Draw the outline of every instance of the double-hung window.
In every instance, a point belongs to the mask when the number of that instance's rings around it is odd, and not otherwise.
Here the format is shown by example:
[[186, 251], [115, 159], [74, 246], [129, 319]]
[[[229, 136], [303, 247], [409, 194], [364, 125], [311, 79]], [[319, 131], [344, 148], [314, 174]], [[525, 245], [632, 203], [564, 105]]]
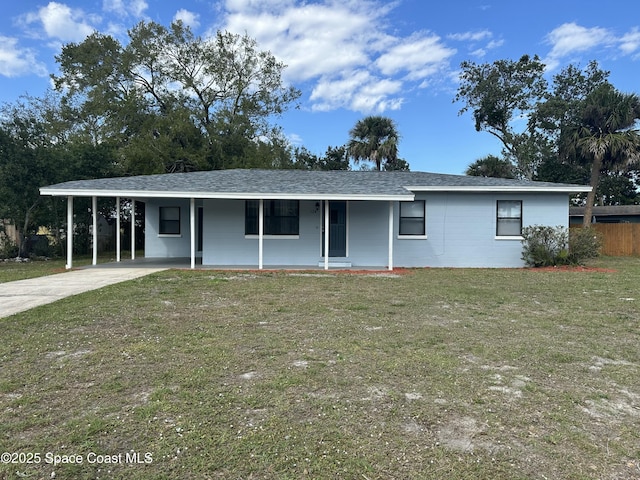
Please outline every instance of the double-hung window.
[[[299, 200], [264, 200], [264, 222], [263, 227], [264, 231], [264, 235], [299, 235]], [[259, 200], [247, 200], [245, 207], [245, 235], [258, 235], [259, 231]]]
[[426, 236], [426, 221], [425, 200], [417, 200], [412, 202], [400, 202], [399, 235], [402, 236]]
[[522, 232], [522, 201], [516, 200], [498, 200], [497, 205], [496, 236], [521, 236]]
[[159, 207], [159, 235], [180, 235], [180, 207]]

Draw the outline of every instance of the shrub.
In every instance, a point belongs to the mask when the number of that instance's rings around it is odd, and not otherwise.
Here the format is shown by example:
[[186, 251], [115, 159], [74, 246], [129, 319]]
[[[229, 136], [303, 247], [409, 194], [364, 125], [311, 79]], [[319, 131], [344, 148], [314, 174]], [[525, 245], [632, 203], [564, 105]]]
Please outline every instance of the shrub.
[[17, 244], [13, 240], [6, 236], [0, 234], [0, 259], [5, 259], [14, 258], [18, 256], [19, 250]]
[[602, 244], [602, 238], [600, 233], [591, 228], [574, 228], [569, 231], [564, 227], [560, 226], [554, 227], [537, 225], [523, 228], [523, 249], [522, 258], [527, 266], [540, 267], [572, 264], [576, 265], [581, 264], [587, 259], [598, 257]]
[[579, 264], [583, 263], [585, 259], [594, 258], [599, 256], [602, 245], [602, 235], [594, 229], [589, 227], [585, 228], [580, 228], [576, 227], [571, 229], [569, 235], [569, 258], [571, 263], [575, 264]]
[[522, 258], [527, 266], [540, 267], [563, 265], [570, 262], [569, 247], [569, 236], [566, 228], [561, 226], [556, 227], [535, 225], [523, 228], [522, 234], [523, 238], [522, 242], [523, 246]]

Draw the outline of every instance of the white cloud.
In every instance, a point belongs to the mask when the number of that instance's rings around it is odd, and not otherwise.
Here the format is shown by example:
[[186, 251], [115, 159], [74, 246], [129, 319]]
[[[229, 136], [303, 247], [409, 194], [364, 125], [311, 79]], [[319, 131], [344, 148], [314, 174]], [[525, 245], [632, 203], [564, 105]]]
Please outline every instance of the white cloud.
[[350, 71], [337, 78], [333, 76], [320, 78], [312, 92], [311, 99], [314, 103], [312, 109], [316, 111], [329, 111], [341, 108], [345, 108], [365, 113], [376, 112], [383, 112], [387, 110], [397, 110], [401, 105], [404, 99], [394, 96], [402, 90], [402, 82], [390, 79], [382, 79], [371, 75], [367, 70]]
[[64, 42], [82, 41], [96, 29], [88, 22], [97, 21], [97, 17], [85, 14], [81, 9], [73, 9], [63, 3], [51, 2], [47, 6], [39, 8], [36, 12], [28, 13], [22, 17], [22, 21], [28, 25], [37, 24], [41, 26], [46, 36], [51, 39]]
[[636, 27], [629, 32], [624, 35], [620, 38], [620, 48], [625, 55], [633, 54], [639, 50], [640, 50], [640, 30]]
[[435, 35], [420, 36], [415, 35], [402, 41], [390, 48], [376, 60], [376, 64], [384, 75], [393, 75], [404, 71], [408, 73], [407, 78], [411, 80], [421, 80], [437, 72], [447, 65], [450, 59], [457, 51], [442, 44], [439, 37]]
[[43, 77], [47, 75], [47, 70], [44, 64], [38, 61], [34, 52], [28, 49], [20, 49], [18, 46], [18, 40], [14, 38], [4, 36], [0, 36], [0, 75], [7, 77], [16, 77], [26, 75], [35, 74]]
[[368, 0], [321, 0], [311, 3], [288, 0], [227, 0], [219, 5], [223, 22], [219, 28], [241, 34], [247, 33], [258, 41], [259, 48], [270, 51], [287, 65], [285, 80], [292, 83], [309, 82], [313, 85], [310, 98], [313, 110], [329, 110], [344, 108], [360, 111], [382, 112], [399, 108], [403, 101], [402, 92], [415, 87], [414, 82], [420, 82], [448, 67], [448, 61], [455, 51], [444, 44], [440, 38], [433, 34], [419, 33], [405, 37], [395, 34], [386, 19], [387, 14], [396, 6], [396, 2], [380, 2]]
[[294, 133], [288, 133], [286, 137], [291, 144], [297, 147], [299, 147], [304, 146], [304, 141], [302, 137], [298, 134]]
[[199, 18], [199, 14], [189, 11], [185, 9], [179, 9], [174, 16], [173, 21], [181, 20], [184, 24], [188, 26], [193, 30], [197, 29], [200, 25]]
[[142, 17], [147, 9], [148, 5], [145, 0], [103, 0], [103, 10], [106, 12], [115, 13], [122, 17], [132, 16], [136, 18]]
[[447, 35], [447, 38], [457, 41], [471, 41], [476, 42], [485, 40], [492, 37], [492, 33], [486, 29], [481, 31], [466, 32]]
[[[480, 31], [471, 31], [446, 35], [448, 39], [468, 43], [468, 50], [471, 56], [482, 58], [490, 51], [503, 45], [505, 41], [501, 40], [494, 40], [492, 31], [486, 30], [482, 30]], [[482, 45], [479, 45], [481, 42], [487, 42]]]
[[613, 37], [608, 30], [598, 27], [588, 28], [572, 23], [565, 23], [555, 29], [546, 36], [546, 43], [550, 44], [552, 48], [545, 60], [548, 69], [553, 71], [559, 64], [561, 59], [575, 54], [587, 51], [600, 46], [607, 46], [613, 42]]

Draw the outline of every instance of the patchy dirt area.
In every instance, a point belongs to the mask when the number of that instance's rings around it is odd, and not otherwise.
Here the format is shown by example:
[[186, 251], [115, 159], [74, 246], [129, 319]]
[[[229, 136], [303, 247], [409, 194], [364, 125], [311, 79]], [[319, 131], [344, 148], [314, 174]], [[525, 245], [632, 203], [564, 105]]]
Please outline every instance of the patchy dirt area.
[[582, 272], [589, 273], [593, 272], [610, 273], [617, 273], [619, 270], [608, 268], [597, 267], [574, 265], [564, 265], [560, 266], [538, 267], [528, 267], [524, 269], [529, 271], [546, 272]]
[[[0, 431], [5, 449], [87, 453], [90, 448], [111, 455], [140, 448], [153, 453], [153, 463], [141, 466], [115, 465], [99, 472], [97, 466], [31, 466], [18, 470], [28, 478], [113, 478], [237, 478], [390, 479], [423, 478], [638, 480], [640, 476], [640, 310], [640, 265], [618, 262], [583, 271], [608, 271], [610, 266], [620, 270], [620, 275], [564, 275], [535, 269], [419, 269], [408, 272], [361, 271], [357, 272], [166, 272], [66, 300], [6, 320], [0, 350], [3, 370], [0, 385]], [[16, 467], [0, 464], [0, 478], [14, 478]]]

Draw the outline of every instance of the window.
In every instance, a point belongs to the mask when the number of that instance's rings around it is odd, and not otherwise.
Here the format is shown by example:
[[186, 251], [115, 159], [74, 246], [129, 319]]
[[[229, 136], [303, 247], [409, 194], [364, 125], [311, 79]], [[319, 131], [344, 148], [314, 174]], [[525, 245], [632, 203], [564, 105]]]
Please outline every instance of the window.
[[400, 202], [399, 235], [416, 235], [423, 236], [426, 234], [425, 221], [425, 200], [418, 200], [411, 202]]
[[[295, 200], [264, 200], [264, 235], [299, 235], [299, 201]], [[245, 225], [245, 235], [259, 235], [259, 200], [246, 200]]]
[[496, 234], [498, 236], [521, 236], [522, 232], [522, 201], [502, 200], [497, 200], [497, 211]]
[[159, 207], [159, 235], [180, 235], [180, 207]]

